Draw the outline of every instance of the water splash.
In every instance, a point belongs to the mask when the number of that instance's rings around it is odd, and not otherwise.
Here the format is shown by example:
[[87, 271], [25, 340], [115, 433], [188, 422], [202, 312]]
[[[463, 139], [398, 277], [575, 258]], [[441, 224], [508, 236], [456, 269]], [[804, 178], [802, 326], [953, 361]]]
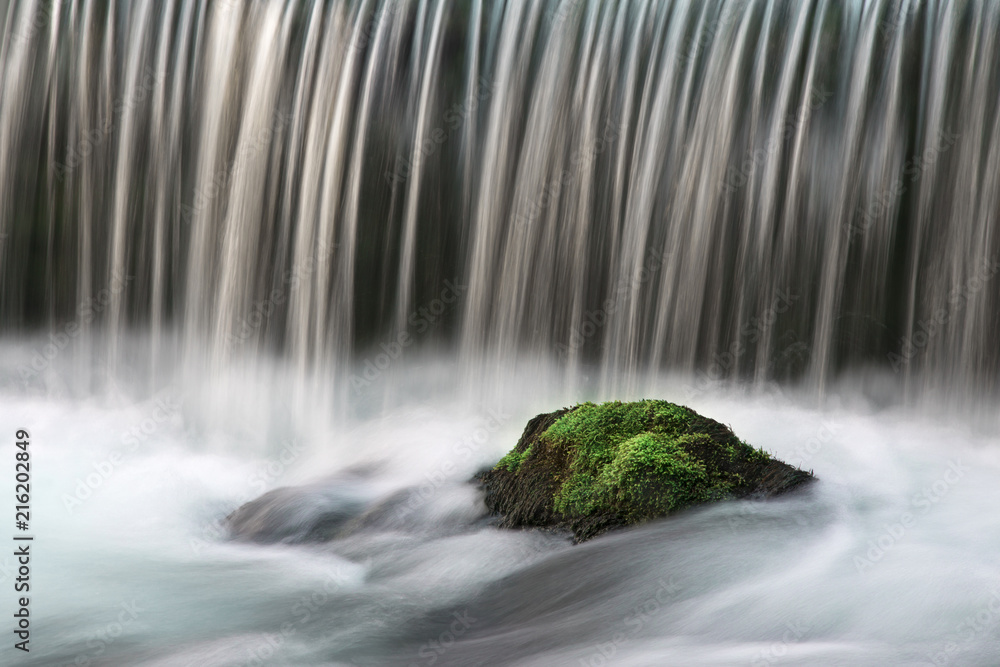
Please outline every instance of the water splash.
[[[1000, 7], [990, 2], [889, 1], [780, 3], [773, 0], [465, 3], [441, 0], [331, 2], [16, 0], [0, 8], [0, 318], [7, 332], [73, 327], [75, 340], [114, 365], [124, 355], [123, 336], [148, 334], [154, 360], [169, 352], [196, 366], [219, 366], [264, 350], [286, 356], [302, 376], [339, 377], [364, 350], [406, 334], [460, 354], [472, 373], [501, 368], [512, 357], [560, 360], [571, 382], [596, 365], [606, 389], [628, 389], [649, 368], [699, 372], [713, 378], [803, 379], [819, 391], [846, 370], [874, 366], [895, 372], [911, 392], [942, 385], [987, 395], [996, 389], [1000, 189]], [[435, 303], [447, 280], [462, 287], [459, 302], [442, 310], [427, 333], [413, 331], [421, 309]]]

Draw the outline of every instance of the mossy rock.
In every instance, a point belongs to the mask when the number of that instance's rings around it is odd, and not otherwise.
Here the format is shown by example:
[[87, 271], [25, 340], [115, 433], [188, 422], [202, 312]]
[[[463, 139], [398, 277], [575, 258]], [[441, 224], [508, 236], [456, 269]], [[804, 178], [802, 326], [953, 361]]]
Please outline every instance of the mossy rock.
[[739, 439], [728, 427], [682, 406], [654, 399], [635, 402], [586, 403], [530, 419], [516, 447], [492, 469], [480, 475], [488, 508], [500, 517], [501, 527], [544, 527], [571, 530], [579, 542], [609, 530], [672, 514], [687, 507], [725, 499], [775, 496], [813, 478], [811, 473], [792, 467]]

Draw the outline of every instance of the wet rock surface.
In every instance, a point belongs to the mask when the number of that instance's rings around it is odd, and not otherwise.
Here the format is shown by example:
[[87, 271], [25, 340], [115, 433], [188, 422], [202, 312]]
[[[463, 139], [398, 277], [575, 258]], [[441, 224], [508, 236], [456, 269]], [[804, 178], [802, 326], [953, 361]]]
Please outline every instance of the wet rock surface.
[[649, 400], [630, 403], [611, 402], [598, 405], [587, 403], [536, 416], [529, 421], [516, 447], [493, 468], [479, 475], [488, 509], [498, 516], [501, 528], [536, 527], [570, 530], [579, 542], [613, 529], [639, 523], [703, 503], [738, 498], [764, 498], [778, 495], [813, 479], [812, 474], [788, 465], [739, 439], [727, 426], [688, 409], [665, 401]]

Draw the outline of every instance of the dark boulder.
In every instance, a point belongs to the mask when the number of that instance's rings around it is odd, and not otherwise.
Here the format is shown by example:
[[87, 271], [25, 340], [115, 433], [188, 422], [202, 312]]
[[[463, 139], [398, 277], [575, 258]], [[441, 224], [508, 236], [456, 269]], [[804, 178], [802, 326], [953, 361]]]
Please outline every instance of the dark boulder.
[[364, 508], [364, 502], [348, 480], [334, 480], [302, 487], [283, 487], [272, 490], [236, 509], [226, 519], [230, 534], [233, 539], [263, 544], [323, 542], [329, 540]]
[[542, 527], [571, 530], [579, 542], [611, 529], [635, 524], [707, 502], [738, 498], [763, 498], [778, 495], [813, 478], [812, 474], [790, 466], [737, 438], [729, 428], [690, 409], [664, 401], [646, 400], [631, 403], [611, 402], [598, 405], [588, 403], [537, 416], [529, 421], [516, 447], [493, 468], [479, 476], [488, 509], [500, 517], [501, 527]]

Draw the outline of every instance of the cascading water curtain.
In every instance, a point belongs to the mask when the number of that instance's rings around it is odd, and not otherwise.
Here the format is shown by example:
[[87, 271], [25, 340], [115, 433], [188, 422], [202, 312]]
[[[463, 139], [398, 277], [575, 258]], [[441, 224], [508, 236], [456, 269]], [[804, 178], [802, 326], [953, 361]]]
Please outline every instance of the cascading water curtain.
[[127, 337], [140, 336], [157, 350], [221, 365], [235, 356], [269, 351], [298, 368], [339, 374], [359, 353], [384, 341], [434, 342], [470, 361], [501, 362], [512, 357], [556, 358], [570, 372], [587, 365], [612, 385], [652, 368], [694, 372], [708, 378], [802, 378], [820, 389], [845, 369], [873, 366], [895, 372], [911, 389], [940, 383], [990, 393], [997, 382], [1000, 278], [1000, 2], [916, 0], [536, 1], [429, 0], [16, 0], [0, 3], [0, 324], [8, 335], [40, 330], [116, 360]]

